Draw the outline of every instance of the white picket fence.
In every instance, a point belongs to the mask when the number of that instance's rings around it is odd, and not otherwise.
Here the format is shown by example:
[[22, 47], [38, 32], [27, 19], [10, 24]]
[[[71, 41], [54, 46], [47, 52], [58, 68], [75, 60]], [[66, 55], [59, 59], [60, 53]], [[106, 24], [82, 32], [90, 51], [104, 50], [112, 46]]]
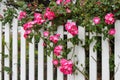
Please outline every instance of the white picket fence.
[[[7, 56], [9, 57], [3, 58], [2, 57], [3, 54], [0, 54], [0, 80], [45, 80], [47, 76], [47, 80], [62, 80], [66, 80], [61, 72], [57, 69], [57, 73], [58, 74], [54, 75], [54, 70], [52, 62], [52, 54], [51, 57], [47, 57], [47, 74], [45, 71], [44, 64], [44, 51], [43, 42], [41, 39], [40, 42], [36, 45], [38, 45], [38, 54], [37, 59], [38, 57], [37, 67], [37, 71], [34, 70], [36, 70], [35, 65], [35, 46], [34, 39], [33, 39], [31, 44], [30, 42], [28, 46], [26, 43], [26, 41], [24, 37], [23, 38], [24, 31], [22, 27], [18, 29], [18, 20], [14, 18], [13, 25], [12, 31], [10, 28], [8, 23], [4, 27], [0, 21], [0, 53], [3, 53], [3, 51], [5, 55], [9, 55]], [[120, 20], [117, 20], [115, 24], [115, 28], [116, 30], [114, 46], [115, 51], [114, 53], [115, 61], [114, 80], [120, 80], [120, 40]], [[110, 76], [109, 61], [109, 44], [107, 39], [105, 40], [104, 41], [102, 36], [101, 40], [102, 46], [101, 44], [102, 52], [102, 64], [102, 80], [110, 80]], [[93, 49], [94, 44], [95, 46], [96, 41], [94, 41], [90, 44], [89, 49], [89, 80], [97, 80], [97, 52], [94, 52]], [[86, 60], [85, 54], [85, 50], [80, 44], [76, 47], [75, 52], [78, 57], [78, 61], [79, 59], [78, 67], [82, 72], [85, 67], [85, 58]], [[85, 77], [80, 73], [77, 74], [79, 75], [69, 75], [67, 76], [67, 80], [85, 80]], [[65, 36], [63, 35], [67, 35], [67, 39], [68, 38], [72, 37], [69, 33], [65, 32], [62, 26], [59, 26], [58, 29], [58, 33], [60, 33], [62, 38]], [[81, 40], [85, 41], [85, 30], [84, 28], [79, 26], [79, 33], [78, 35]], [[12, 74], [9, 74], [5, 71], [3, 69], [4, 66], [12, 68]], [[26, 58], [26, 52], [27, 54], [26, 47], [29, 46], [29, 57], [28, 61], [29, 65], [25, 64], [27, 63]], [[12, 61], [8, 58], [10, 58], [10, 48], [12, 49]], [[18, 49], [18, 39], [20, 39], [20, 52]], [[10, 47], [10, 39], [11, 35], [12, 37], [12, 47]], [[20, 55], [20, 67], [18, 64], [18, 55]], [[95, 36], [95, 34], [90, 34], [89, 38], [92, 38], [90, 37]], [[5, 45], [6, 46], [3, 46], [3, 39], [4, 37]], [[68, 43], [68, 47], [72, 46], [72, 44], [70, 43]], [[0, 12], [2, 15], [2, 9]], [[69, 54], [68, 57], [71, 56], [71, 54]], [[36, 74], [37, 76], [39, 78], [36, 78]], [[55, 79], [54, 78], [54, 77], [58, 77]], [[4, 30], [3, 32], [3, 28], [5, 28]], [[85, 44], [85, 42], [82, 43]], [[82, 64], [83, 66], [80, 65]], [[0, 7], [2, 7], [1, 5]], [[4, 31], [4, 35], [3, 33]], [[18, 68], [19, 66], [19, 70]], [[19, 35], [21, 36], [18, 36]]]

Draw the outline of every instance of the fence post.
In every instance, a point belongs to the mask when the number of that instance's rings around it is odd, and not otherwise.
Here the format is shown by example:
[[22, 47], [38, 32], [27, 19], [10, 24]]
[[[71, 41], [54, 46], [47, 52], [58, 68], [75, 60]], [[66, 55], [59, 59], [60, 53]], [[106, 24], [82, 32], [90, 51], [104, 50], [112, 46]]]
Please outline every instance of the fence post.
[[[44, 49], [43, 42], [44, 42], [41, 38], [40, 41], [38, 44], [38, 80], [44, 80]], [[42, 35], [43, 31], [41, 31], [41, 36], [43, 36], [43, 33]]]
[[[9, 66], [10, 62], [9, 60], [10, 48], [10, 28], [8, 23], [4, 26], [5, 28], [5, 51], [4, 55], [8, 57], [4, 58], [4, 67], [6, 68], [10, 68], [10, 64]], [[4, 73], [4, 80], [10, 80], [10, 76], [8, 72], [5, 70]]]
[[120, 20], [117, 20], [115, 24], [116, 33], [115, 36], [115, 73], [114, 71], [115, 76], [115, 80], [120, 80]]
[[[92, 80], [97, 80], [97, 52], [95, 51], [93, 51], [94, 46], [96, 43], [95, 39], [90, 45], [89, 48], [90, 52], [89, 50], [89, 79]], [[90, 40], [93, 36], [97, 36], [94, 34], [90, 33]]]
[[[2, 62], [2, 22], [0, 22], [0, 80], [2, 80], [2, 65], [3, 67]], [[0, 15], [3, 15], [2, 7], [3, 8], [2, 3], [1, 2], [0, 5]]]
[[32, 43], [29, 43], [29, 80], [34, 80], [35, 78], [35, 51], [34, 53], [35, 47], [34, 49], [35, 45], [34, 38], [33, 36]]
[[20, 55], [21, 53], [20, 61], [20, 65], [21, 63], [20, 68], [20, 80], [26, 80], [26, 40], [23, 35], [24, 35], [24, 31], [25, 32], [23, 28], [21, 26], [20, 34], [21, 32], [21, 45], [20, 50], [21, 48], [21, 52]]
[[110, 80], [110, 76], [109, 63], [109, 46], [108, 39], [103, 40], [103, 34], [102, 37], [102, 80]]
[[[78, 43], [80, 44], [76, 47], [76, 51], [75, 54], [77, 55], [76, 59], [78, 59], [78, 65], [77, 66], [80, 70], [81, 71], [84, 73], [85, 69], [85, 49], [82, 47], [85, 43], [85, 28], [80, 26], [78, 28], [79, 33], [78, 34], [79, 39], [83, 41], [82, 43]], [[75, 76], [75, 80], [85, 80], [85, 77], [82, 73], [78, 72], [79, 73]]]
[[0, 80], [2, 80], [2, 23], [0, 21]]
[[[60, 34], [60, 38], [63, 39], [64, 37], [64, 26], [59, 26], [57, 30], [57, 33]], [[59, 68], [57, 68], [57, 80], [63, 80], [63, 73], [60, 72]]]
[[18, 62], [18, 35], [17, 37], [18, 33], [17, 31], [18, 25], [18, 21], [17, 23], [18, 20], [14, 18], [13, 21], [13, 26], [12, 30], [13, 36], [12, 35], [13, 39], [12, 52], [13, 50], [12, 57], [12, 80], [17, 80], [18, 78], [18, 69], [17, 71], [18, 65], [17, 67], [18, 63], [17, 60]]

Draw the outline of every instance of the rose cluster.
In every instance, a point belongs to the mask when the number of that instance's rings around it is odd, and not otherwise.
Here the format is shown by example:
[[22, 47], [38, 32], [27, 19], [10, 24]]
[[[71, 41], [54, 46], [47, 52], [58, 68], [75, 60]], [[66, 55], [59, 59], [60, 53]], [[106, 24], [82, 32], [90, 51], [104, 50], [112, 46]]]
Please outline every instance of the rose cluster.
[[[64, 74], [72, 74], [73, 72], [73, 64], [71, 60], [61, 59], [60, 62], [60, 66], [59, 67], [60, 71]], [[56, 58], [54, 61], [53, 59], [53, 64], [56, 66], [58, 66], [59, 62]]]
[[[115, 14], [109, 13], [107, 15], [106, 13], [104, 20], [105, 18], [105, 23], [109, 25], [112, 24], [114, 24], [115, 20], [114, 15]], [[98, 17], [94, 17], [93, 20], [93, 22], [95, 25], [100, 24], [100, 18]], [[111, 28], [108, 32], [109, 35], [114, 35], [116, 31], [115, 30], [114, 28]]]
[[[34, 20], [32, 21], [30, 21], [24, 24], [23, 25], [24, 30], [25, 30], [24, 36], [26, 39], [31, 32], [32, 32], [32, 28], [35, 24], [40, 25], [41, 25], [47, 21], [45, 20], [53, 20], [55, 17], [55, 13], [50, 10], [50, 8], [47, 8], [45, 13], [44, 14], [43, 16], [41, 13], [36, 13], [35, 11], [34, 16]], [[22, 20], [22, 19], [26, 18], [27, 14], [25, 11], [21, 11], [23, 12], [20, 12], [18, 19], [18, 20]]]
[[[46, 28], [42, 28], [46, 31], [43, 32], [43, 36], [46, 41], [46, 38], [49, 42], [53, 43], [54, 47], [52, 48], [54, 55], [55, 59], [53, 60], [53, 64], [57, 67], [59, 67], [60, 71], [65, 74], [72, 74], [73, 72], [73, 65], [74, 65], [72, 61], [70, 60], [68, 60], [62, 57], [62, 53], [64, 52], [64, 45], [60, 43], [59, 44], [60, 38], [60, 34], [51, 32], [48, 28], [44, 27]], [[60, 11], [59, 10], [55, 12], [52, 8], [47, 7], [43, 13], [35, 12], [32, 14], [32, 19], [25, 21], [27, 22], [23, 24], [23, 27], [25, 31], [24, 36], [26, 38], [30, 38], [28, 37], [31, 33], [33, 28], [37, 26], [43, 25], [48, 26], [45, 24], [49, 24], [49, 22], [53, 23], [51, 25], [55, 23], [53, 20], [57, 20], [55, 19], [59, 16], [62, 16], [62, 13], [58, 14], [56, 13]], [[99, 26], [102, 22], [103, 20], [105, 25], [110, 25], [114, 24], [115, 20], [114, 15], [113, 13], [108, 13], [104, 16], [104, 20], [103, 18], [100, 17], [102, 16], [97, 16], [93, 17], [92, 22], [95, 26]], [[72, 35], [74, 37], [76, 37], [77, 36], [79, 31], [78, 30], [79, 27], [76, 22], [78, 21], [74, 21], [74, 19], [70, 20], [72, 21], [63, 20], [67, 22], [65, 22], [62, 24], [60, 25], [63, 25], [66, 31]], [[56, 0], [56, 4], [57, 6], [61, 6], [62, 4], [62, 7], [66, 12], [65, 16], [66, 15], [70, 13], [72, 13], [72, 8], [71, 10], [69, 6], [68, 6], [71, 1], [72, 0]], [[22, 11], [21, 11], [18, 17], [18, 20], [27, 19], [25, 18], [29, 17], [27, 13], [28, 12]], [[107, 28], [110, 29], [108, 32], [109, 35], [114, 35], [116, 31], [115, 30], [114, 28]], [[43, 46], [47, 46], [47, 45], [44, 41]], [[98, 3], [99, 5], [101, 4], [99, 3]], [[52, 28], [52, 26], [49, 27]]]

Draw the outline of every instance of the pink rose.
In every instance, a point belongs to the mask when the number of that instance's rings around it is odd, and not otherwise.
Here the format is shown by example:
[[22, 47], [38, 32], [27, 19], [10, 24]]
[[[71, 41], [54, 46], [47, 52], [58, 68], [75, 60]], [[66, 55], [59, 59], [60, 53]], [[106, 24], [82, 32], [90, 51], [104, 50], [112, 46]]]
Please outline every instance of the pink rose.
[[105, 16], [105, 23], [109, 24], [113, 24], [115, 22], [114, 15], [115, 14], [109, 13]]
[[65, 74], [72, 74], [73, 70], [73, 68], [72, 70], [73, 65], [72, 61], [69, 61], [65, 59], [61, 59], [60, 62], [60, 67], [59, 67], [61, 72], [63, 72]]
[[114, 35], [116, 32], [116, 30], [112, 28], [108, 31], [109, 36], [110, 35]]
[[71, 0], [65, 0], [64, 3], [65, 5], [71, 2]]
[[93, 20], [94, 24], [99, 24], [100, 22], [100, 18], [98, 17], [94, 17]]
[[57, 61], [59, 60], [55, 59], [51, 62], [56, 66], [57, 66], [59, 62]]
[[62, 47], [63, 49], [62, 45], [59, 45], [55, 47], [54, 50], [54, 54], [57, 56], [59, 56], [62, 51]]
[[71, 13], [71, 11], [68, 7], [66, 10], [67, 13]]
[[45, 42], [44, 41], [43, 46], [47, 46]]
[[38, 23], [36, 24], [41, 24], [45, 22], [46, 21], [42, 19], [42, 15], [39, 13], [34, 13], [34, 22]]
[[71, 34], [74, 36], [78, 34], [78, 29], [75, 22], [67, 22], [65, 25], [65, 29]]
[[31, 30], [25, 30], [24, 37], [25, 38], [29, 37], [28, 36], [31, 32]]
[[27, 12], [24, 11], [20, 12], [18, 19], [19, 20], [20, 20], [26, 17], [26, 13]]
[[3, 17], [0, 13], [0, 19], [4, 18]]
[[50, 40], [54, 43], [56, 44], [58, 41], [60, 36], [58, 35], [60, 34], [58, 34], [50, 36]]
[[53, 20], [55, 17], [55, 13], [54, 12], [49, 9], [51, 8], [47, 8], [45, 13], [44, 16], [46, 18], [49, 20]]
[[49, 31], [44, 31], [43, 34], [46, 38], [47, 37], [49, 36]]
[[62, 0], [57, 0], [56, 3], [56, 4], [60, 4], [64, 1]]
[[32, 28], [35, 23], [34, 21], [32, 21], [25, 23], [23, 26], [24, 30], [26, 30]]

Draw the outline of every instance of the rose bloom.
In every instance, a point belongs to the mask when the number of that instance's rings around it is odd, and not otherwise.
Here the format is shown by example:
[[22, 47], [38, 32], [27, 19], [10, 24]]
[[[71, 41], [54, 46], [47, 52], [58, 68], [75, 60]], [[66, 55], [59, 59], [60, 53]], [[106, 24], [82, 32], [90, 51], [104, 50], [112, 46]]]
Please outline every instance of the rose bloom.
[[114, 35], [116, 32], [116, 30], [112, 28], [108, 31], [109, 36], [110, 35]]
[[0, 13], [0, 19], [4, 18], [3, 17]]
[[23, 25], [24, 30], [26, 30], [32, 28], [33, 26], [36, 22], [32, 21], [28, 22]]
[[19, 20], [20, 20], [26, 17], [26, 13], [27, 12], [24, 11], [20, 12], [18, 19]]
[[65, 5], [71, 2], [71, 0], [65, 0], [64, 3]]
[[49, 31], [44, 31], [43, 34], [46, 38], [47, 37], [49, 36]]
[[62, 51], [63, 47], [62, 45], [59, 45], [55, 47], [54, 50], [54, 54], [57, 56], [59, 56]]
[[113, 24], [115, 22], [114, 15], [115, 14], [109, 13], [105, 15], [105, 23], [108, 24]]
[[43, 44], [44, 47], [47, 46], [47, 45], [44, 41]]
[[67, 22], [65, 25], [65, 29], [71, 34], [74, 36], [78, 34], [78, 29], [75, 22]]
[[68, 7], [66, 10], [67, 13], [71, 13], [71, 11]]
[[54, 43], [56, 44], [58, 42], [60, 35], [61, 34], [58, 34], [50, 36], [50, 40]]
[[60, 71], [64, 73], [65, 74], [72, 74], [73, 70], [72, 67], [73, 69], [73, 65], [72, 61], [69, 60], [69, 61], [65, 59], [61, 59], [60, 62], [60, 68], [59, 66]]
[[49, 9], [51, 8], [47, 8], [45, 13], [44, 16], [46, 18], [49, 20], [53, 20], [55, 17], [55, 13], [54, 12]]
[[93, 20], [94, 24], [99, 24], [100, 22], [100, 18], [98, 17], [94, 17]]
[[31, 30], [25, 30], [24, 34], [24, 38], [27, 38], [28, 36], [31, 32]]
[[34, 22], [38, 23], [36, 24], [41, 24], [45, 22], [46, 21], [42, 19], [42, 15], [39, 13], [34, 13]]
[[56, 66], [57, 66], [59, 62], [57, 61], [59, 60], [55, 59], [51, 62]]
[[62, 0], [57, 0], [56, 3], [56, 4], [60, 4], [64, 1]]

